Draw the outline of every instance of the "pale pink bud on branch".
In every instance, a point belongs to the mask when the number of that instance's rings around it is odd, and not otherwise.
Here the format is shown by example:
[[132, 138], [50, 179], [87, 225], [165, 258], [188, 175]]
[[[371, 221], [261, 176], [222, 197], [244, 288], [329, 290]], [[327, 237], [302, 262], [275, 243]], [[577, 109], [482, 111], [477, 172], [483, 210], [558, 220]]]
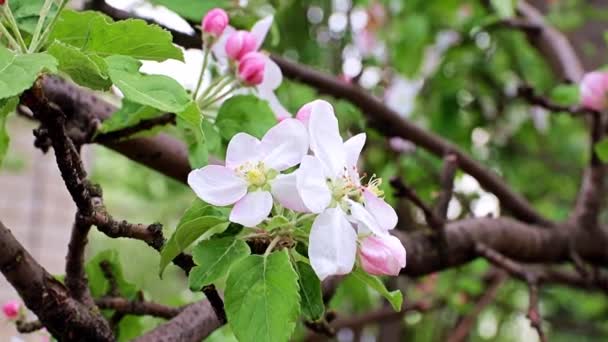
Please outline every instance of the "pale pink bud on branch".
[[600, 71], [595, 71], [586, 74], [581, 81], [580, 86], [581, 104], [585, 107], [594, 110], [601, 111], [607, 108], [608, 104], [608, 72]]
[[257, 40], [255, 36], [250, 32], [246, 31], [236, 31], [229, 36], [225, 46], [226, 54], [234, 60], [239, 60], [244, 57], [248, 53], [256, 50], [257, 46]]
[[364, 239], [361, 244], [359, 252], [360, 259], [363, 270], [370, 274], [377, 275], [398, 275], [401, 269], [405, 267], [406, 263], [406, 251], [399, 239], [391, 235], [383, 236], [371, 236]]
[[266, 60], [266, 56], [260, 53], [256, 52], [250, 52], [241, 58], [239, 64], [238, 69], [238, 73], [241, 80], [246, 84], [250, 86], [258, 85], [262, 83], [264, 79], [264, 75]]
[[19, 301], [15, 300], [8, 300], [2, 307], [3, 312], [5, 316], [9, 319], [13, 320], [18, 318], [20, 310], [21, 305]]
[[219, 37], [223, 33], [229, 22], [229, 18], [227, 13], [222, 9], [218, 8], [214, 8], [208, 12], [205, 16], [202, 21], [202, 31], [215, 37]]

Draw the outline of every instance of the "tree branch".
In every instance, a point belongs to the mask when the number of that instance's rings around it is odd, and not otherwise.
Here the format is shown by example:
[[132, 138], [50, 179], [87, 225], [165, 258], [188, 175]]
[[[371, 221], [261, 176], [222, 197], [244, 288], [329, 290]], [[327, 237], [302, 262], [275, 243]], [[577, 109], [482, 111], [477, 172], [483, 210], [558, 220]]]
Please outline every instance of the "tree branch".
[[165, 306], [157, 303], [147, 301], [131, 300], [121, 297], [115, 297], [109, 296], [107, 297], [103, 297], [95, 300], [96, 305], [101, 309], [111, 309], [122, 314], [139, 315], [145, 315], [163, 318], [167, 319], [171, 319], [179, 314], [184, 309]]
[[105, 342], [114, 340], [113, 333], [104, 318], [97, 312], [70, 297], [67, 288], [41, 267], [13, 236], [9, 230], [0, 222], [0, 270], [11, 284], [17, 291], [27, 307], [36, 314], [42, 323], [54, 337], [62, 341], [101, 341]]
[[153, 128], [158, 126], [162, 126], [176, 123], [176, 116], [173, 114], [167, 113], [157, 117], [149, 119], [141, 120], [135, 125], [118, 130], [109, 132], [107, 133], [99, 134], [94, 138], [93, 142], [97, 143], [102, 144], [110, 142], [114, 142], [131, 137], [131, 136], [136, 134]]
[[87, 236], [90, 230], [91, 226], [84, 217], [77, 213], [72, 229], [70, 240], [68, 246], [68, 252], [66, 258], [66, 264], [65, 268], [66, 272], [65, 279], [65, 283], [72, 297], [90, 307], [94, 307], [94, 302], [89, 289], [84, 266], [84, 255], [87, 242], [88, 244]]

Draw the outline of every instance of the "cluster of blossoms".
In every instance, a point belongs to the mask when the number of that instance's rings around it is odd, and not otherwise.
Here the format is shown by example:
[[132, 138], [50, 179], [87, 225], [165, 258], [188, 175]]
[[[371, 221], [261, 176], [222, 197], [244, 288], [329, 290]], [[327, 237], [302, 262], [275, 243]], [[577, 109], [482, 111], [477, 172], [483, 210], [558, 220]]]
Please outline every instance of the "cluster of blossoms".
[[211, 50], [218, 61], [222, 64], [233, 66], [240, 81], [246, 86], [255, 87], [259, 96], [268, 102], [278, 119], [283, 119], [291, 116], [279, 102], [274, 92], [282, 82], [282, 73], [278, 65], [267, 56], [259, 51], [273, 23], [273, 17], [269, 16], [262, 19], [253, 25], [250, 31], [238, 30], [229, 25], [229, 16], [223, 9], [216, 8], [209, 11], [202, 20], [201, 27], [204, 37], [209, 37], [212, 43]]
[[405, 266], [406, 258], [405, 250], [400, 241], [388, 232], [397, 225], [397, 216], [393, 208], [382, 199], [381, 180], [373, 177], [363, 184], [356, 165], [366, 139], [366, 134], [359, 134], [345, 141], [340, 136], [337, 118], [332, 107], [328, 102], [317, 100], [306, 105], [298, 111], [296, 118], [284, 119], [268, 131], [261, 140], [245, 133], [236, 134], [228, 144], [225, 166], [211, 165], [193, 171], [189, 174], [188, 183], [199, 198], [213, 205], [220, 206], [233, 205], [228, 220], [252, 228], [262, 228], [271, 220], [270, 213], [279, 213], [294, 220], [285, 226], [294, 227], [304, 219], [314, 218], [308, 237], [308, 255], [312, 266], [321, 281], [329, 276], [346, 274], [351, 272], [355, 264], [358, 248], [361, 267], [369, 273], [377, 275], [396, 275]]
[[595, 71], [589, 73], [584, 76], [580, 84], [581, 104], [587, 108], [598, 111], [602, 111], [608, 108], [608, 71]]

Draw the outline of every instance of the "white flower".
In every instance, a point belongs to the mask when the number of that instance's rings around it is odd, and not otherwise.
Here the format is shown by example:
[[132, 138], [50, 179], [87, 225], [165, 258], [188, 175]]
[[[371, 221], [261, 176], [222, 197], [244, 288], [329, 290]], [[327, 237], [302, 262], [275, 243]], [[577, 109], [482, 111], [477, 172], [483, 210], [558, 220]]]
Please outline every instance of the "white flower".
[[389, 230], [396, 226], [397, 216], [393, 208], [379, 197], [378, 180], [372, 180], [366, 187], [361, 184], [357, 166], [357, 162], [366, 139], [365, 134], [359, 134], [344, 142], [339, 133], [338, 123], [330, 104], [324, 101], [318, 100], [308, 105], [311, 111], [308, 124], [310, 148], [315, 156], [305, 156], [296, 172], [281, 177], [282, 188], [274, 197], [284, 206], [294, 210], [306, 209], [311, 212], [319, 214], [311, 228], [308, 252], [312, 267], [321, 280], [331, 275], [347, 274], [351, 271], [355, 262], [357, 245], [357, 235], [354, 224], [360, 234], [365, 235], [372, 234], [380, 236], [387, 235]]
[[209, 165], [191, 172], [188, 177], [188, 183], [199, 198], [213, 205], [220, 206], [234, 205], [229, 217], [230, 221], [241, 224], [247, 227], [255, 227], [268, 217], [273, 205], [271, 192], [280, 172], [299, 164], [308, 149], [308, 139], [305, 128], [302, 123], [294, 119], [288, 119], [279, 123], [267, 132], [261, 141], [247, 133], [238, 133], [230, 141], [227, 150], [225, 166], [215, 165]]

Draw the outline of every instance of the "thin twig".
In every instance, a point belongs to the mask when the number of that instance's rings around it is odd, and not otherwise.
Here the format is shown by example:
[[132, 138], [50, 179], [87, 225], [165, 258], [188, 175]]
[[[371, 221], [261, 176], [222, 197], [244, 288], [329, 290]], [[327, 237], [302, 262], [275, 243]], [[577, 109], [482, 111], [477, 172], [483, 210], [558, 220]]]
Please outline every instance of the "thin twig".
[[149, 130], [158, 126], [171, 125], [176, 124], [176, 116], [173, 114], [167, 113], [154, 118], [142, 120], [135, 125], [114, 131], [98, 134], [93, 141], [95, 143], [106, 143], [113, 142], [128, 138], [136, 134]]
[[136, 315], [145, 315], [163, 318], [170, 319], [178, 315], [184, 308], [179, 308], [171, 307], [152, 302], [139, 300], [130, 300], [122, 297], [110, 296], [98, 298], [95, 302], [100, 309], [110, 309], [123, 314]]
[[593, 111], [577, 105], [569, 106], [565, 106], [557, 104], [552, 101], [548, 98], [543, 96], [537, 95], [534, 89], [535, 88], [525, 85], [518, 88], [517, 96], [527, 101], [529, 104], [538, 106], [553, 112], [562, 112], [569, 113], [576, 116], [584, 116], [589, 115], [594, 113]]
[[436, 215], [418, 196], [415, 191], [406, 185], [401, 178], [397, 177], [393, 177], [390, 181], [391, 186], [395, 189], [395, 196], [400, 197], [406, 198], [422, 211], [423, 214], [427, 223], [431, 228], [437, 232], [440, 232], [443, 226], [444, 222], [439, 218]]
[[444, 158], [443, 168], [440, 175], [440, 181], [441, 191], [437, 199], [435, 207], [435, 212], [437, 216], [443, 220], [446, 220], [449, 203], [452, 197], [453, 191], [453, 187], [454, 179], [458, 166], [458, 159], [457, 155], [451, 154], [447, 154]]

